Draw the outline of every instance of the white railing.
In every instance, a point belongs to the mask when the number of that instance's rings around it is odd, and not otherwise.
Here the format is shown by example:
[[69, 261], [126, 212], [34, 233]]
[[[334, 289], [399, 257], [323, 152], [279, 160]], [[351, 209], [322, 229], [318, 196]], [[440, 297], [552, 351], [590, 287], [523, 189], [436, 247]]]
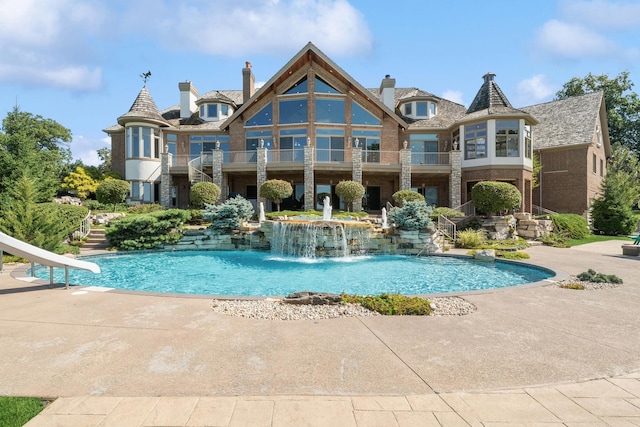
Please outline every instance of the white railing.
[[463, 212], [466, 216], [472, 216], [476, 214], [475, 207], [472, 201], [469, 201], [465, 203], [453, 209]]
[[74, 234], [74, 238], [77, 238], [82, 239], [86, 237], [90, 234], [91, 228], [91, 211], [89, 211], [87, 215], [81, 220], [79, 228]]
[[557, 212], [541, 207], [537, 205], [532, 205], [532, 214], [537, 216], [538, 215], [550, 215], [557, 214]]
[[437, 227], [439, 231], [451, 240], [455, 240], [456, 236], [456, 224], [447, 218], [442, 215], [438, 215], [438, 220]]
[[194, 183], [201, 182], [213, 182], [213, 178], [205, 173], [200, 169], [202, 164], [201, 157], [196, 157], [188, 163], [188, 174], [190, 182]]

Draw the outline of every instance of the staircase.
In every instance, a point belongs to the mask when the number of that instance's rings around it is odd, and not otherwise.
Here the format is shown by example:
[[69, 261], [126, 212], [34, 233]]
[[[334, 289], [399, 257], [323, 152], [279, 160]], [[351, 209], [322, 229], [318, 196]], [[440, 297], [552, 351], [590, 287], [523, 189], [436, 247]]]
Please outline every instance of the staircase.
[[85, 243], [81, 247], [81, 251], [101, 250], [105, 250], [110, 246], [108, 241], [105, 235], [105, 230], [103, 229], [92, 228]]

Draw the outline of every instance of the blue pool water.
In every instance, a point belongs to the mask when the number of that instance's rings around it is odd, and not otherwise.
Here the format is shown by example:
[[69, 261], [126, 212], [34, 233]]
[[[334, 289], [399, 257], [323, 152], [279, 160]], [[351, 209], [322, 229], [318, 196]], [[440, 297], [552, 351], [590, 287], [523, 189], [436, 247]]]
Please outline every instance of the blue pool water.
[[[175, 251], [99, 256], [83, 258], [99, 265], [103, 273], [97, 275], [86, 271], [69, 270], [69, 281], [73, 284], [155, 292], [216, 295], [257, 296], [283, 296], [296, 291], [306, 290], [336, 293], [364, 294], [397, 293], [409, 295], [466, 291], [505, 287], [539, 281], [552, 276], [552, 272], [545, 269], [505, 262], [485, 263], [470, 259], [445, 256], [416, 257], [381, 255], [346, 258], [317, 258], [311, 259], [278, 257], [270, 253], [247, 251]], [[54, 281], [64, 282], [64, 269], [55, 269]], [[49, 279], [49, 269], [37, 268], [37, 277]]]

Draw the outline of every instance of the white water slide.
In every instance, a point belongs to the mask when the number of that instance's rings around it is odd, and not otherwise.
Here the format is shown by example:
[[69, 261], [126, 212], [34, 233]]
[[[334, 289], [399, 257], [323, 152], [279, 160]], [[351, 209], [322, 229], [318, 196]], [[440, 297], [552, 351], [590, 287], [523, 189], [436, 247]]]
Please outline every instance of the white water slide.
[[32, 262], [50, 267], [51, 284], [53, 282], [52, 273], [53, 267], [60, 267], [65, 268], [65, 283], [68, 288], [68, 268], [72, 268], [86, 270], [96, 273], [100, 273], [100, 268], [97, 264], [57, 254], [51, 252], [34, 246], [0, 232], [0, 271], [2, 271], [2, 258], [1, 256], [3, 251], [19, 257], [27, 259]]

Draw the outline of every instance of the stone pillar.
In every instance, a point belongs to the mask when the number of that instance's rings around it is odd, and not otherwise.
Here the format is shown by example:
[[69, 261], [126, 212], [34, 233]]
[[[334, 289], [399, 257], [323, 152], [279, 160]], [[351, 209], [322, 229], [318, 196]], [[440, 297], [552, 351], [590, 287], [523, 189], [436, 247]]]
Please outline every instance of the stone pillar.
[[457, 150], [453, 150], [449, 152], [450, 158], [451, 171], [449, 179], [449, 192], [450, 198], [449, 203], [449, 207], [456, 208], [461, 205], [461, 194], [462, 190], [461, 177], [461, 151]]
[[267, 164], [267, 148], [263, 147], [257, 147], [257, 181], [258, 199], [258, 203], [261, 202], [265, 203], [267, 201], [260, 197], [259, 194], [260, 188], [267, 179], [267, 172], [266, 168]]
[[222, 168], [223, 160], [223, 156], [224, 152], [219, 149], [214, 149], [212, 152], [212, 182], [216, 184], [220, 188], [222, 193], [223, 187]]
[[[352, 147], [352, 181], [362, 184], [362, 148], [358, 146], [356, 147]], [[358, 212], [362, 211], [362, 199], [357, 199], [352, 204], [352, 208], [354, 212]]]
[[173, 184], [172, 179], [170, 172], [170, 166], [172, 162], [172, 154], [166, 152], [161, 154], [161, 165], [160, 188], [160, 203], [163, 207], [167, 208], [171, 208], [171, 188]]
[[404, 148], [400, 150], [400, 161], [401, 167], [400, 186], [400, 190], [411, 190], [411, 152], [409, 148]]
[[315, 204], [314, 163], [314, 149], [311, 145], [304, 146], [304, 207], [305, 211], [315, 209]]

